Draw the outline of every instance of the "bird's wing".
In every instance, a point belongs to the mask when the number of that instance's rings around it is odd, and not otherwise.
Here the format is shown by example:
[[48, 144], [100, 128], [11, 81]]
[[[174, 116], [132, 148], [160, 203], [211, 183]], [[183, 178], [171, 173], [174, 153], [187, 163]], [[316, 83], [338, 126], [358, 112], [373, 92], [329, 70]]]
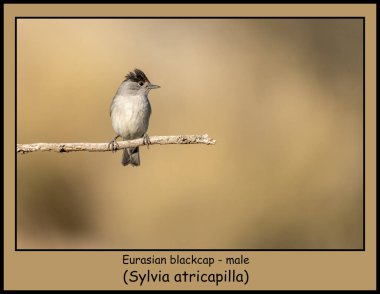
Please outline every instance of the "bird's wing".
[[109, 112], [110, 112], [110, 116], [111, 118], [111, 114], [113, 110], [114, 106], [114, 102], [116, 95], [115, 95], [112, 100], [112, 101], [110, 105]]
[[149, 118], [151, 116], [152, 112], [152, 110], [149, 100], [148, 101], [148, 106]]

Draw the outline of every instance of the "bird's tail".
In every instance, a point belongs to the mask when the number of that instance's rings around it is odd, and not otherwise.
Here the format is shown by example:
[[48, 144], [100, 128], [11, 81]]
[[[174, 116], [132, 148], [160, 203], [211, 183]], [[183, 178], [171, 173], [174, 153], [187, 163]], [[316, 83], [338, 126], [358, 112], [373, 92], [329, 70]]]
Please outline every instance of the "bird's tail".
[[139, 166], [140, 164], [139, 151], [139, 147], [134, 147], [136, 148], [127, 148], [123, 150], [122, 163], [123, 166], [130, 164], [133, 166]]

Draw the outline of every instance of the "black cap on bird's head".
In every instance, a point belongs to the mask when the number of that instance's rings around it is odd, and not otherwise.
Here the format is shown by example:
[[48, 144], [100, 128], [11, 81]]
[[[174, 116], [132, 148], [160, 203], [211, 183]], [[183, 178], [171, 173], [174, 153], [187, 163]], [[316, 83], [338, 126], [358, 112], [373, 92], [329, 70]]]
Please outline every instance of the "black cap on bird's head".
[[146, 82], [150, 83], [149, 79], [148, 79], [144, 73], [144, 72], [137, 68], [133, 70], [135, 71], [129, 72], [125, 77], [125, 81], [130, 80], [134, 82], [141, 82], [145, 83]]
[[125, 82], [130, 81], [131, 81], [138, 84], [139, 86], [144, 88], [145, 89], [149, 92], [149, 90], [154, 89], [160, 88], [160, 86], [151, 84], [151, 83], [147, 77], [144, 73], [144, 72], [139, 69], [135, 68], [134, 71], [128, 73], [125, 77]]

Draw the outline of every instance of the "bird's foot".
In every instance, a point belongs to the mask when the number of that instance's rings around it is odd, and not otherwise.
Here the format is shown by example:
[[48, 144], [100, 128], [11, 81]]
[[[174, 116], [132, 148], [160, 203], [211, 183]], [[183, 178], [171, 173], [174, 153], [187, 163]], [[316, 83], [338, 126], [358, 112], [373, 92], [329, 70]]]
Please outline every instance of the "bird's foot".
[[115, 136], [117, 137], [113, 138], [108, 145], [108, 149], [112, 151], [113, 153], [117, 151], [119, 147], [119, 146], [116, 140], [117, 140], [117, 138], [121, 137], [119, 136]]
[[148, 150], [149, 148], [149, 146], [151, 143], [150, 139], [147, 133], [145, 133], [143, 137], [143, 141], [144, 145], [147, 145]]

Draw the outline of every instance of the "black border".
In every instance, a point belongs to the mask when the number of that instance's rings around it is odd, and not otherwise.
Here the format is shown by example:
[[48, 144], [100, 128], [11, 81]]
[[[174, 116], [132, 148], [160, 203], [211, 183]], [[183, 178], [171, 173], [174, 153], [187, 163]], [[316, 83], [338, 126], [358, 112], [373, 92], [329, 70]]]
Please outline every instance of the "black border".
[[324, 0], [317, 2], [296, 2], [298, 1], [291, 2], [273, 1], [269, 2], [261, 1], [263, 2], [256, 1], [258, 2], [250, 1], [243, 1], [235, 3], [233, 2], [228, 2], [218, 3], [197, 1], [189, 2], [174, 3], [170, 2], [127, 2], [120, 0], [112, 0], [114, 1], [109, 3], [107, 2], [101, 2], [93, 3], [72, 1], [58, 2], [59, 1], [53, 2], [36, 2], [18, 1], [18, 2], [6, 0], [2, 3], [9, 4], [100, 4], [104, 5], [113, 4], [177, 4], [175, 5], [182, 4], [231, 4], [235, 5], [244, 4], [287, 4], [313, 4], [311, 5], [320, 4], [376, 4], [377, 2], [373, 0], [365, 0], [357, 2], [347, 3], [347, 1], [341, 0], [335, 0], [334, 2], [326, 0]]
[[153, 17], [149, 16], [145, 17], [111, 17], [113, 16], [105, 17], [90, 17], [86, 16], [82, 17], [67, 17], [61, 16], [57, 17], [51, 16], [36, 16], [32, 17], [28, 16], [14, 17], [15, 23], [15, 151], [17, 146], [17, 20], [20, 19], [362, 19], [363, 21], [363, 184], [363, 249], [242, 249], [176, 249], [95, 249], [21, 249], [17, 248], [17, 152], [15, 152], [15, 251], [100, 251], [141, 251], [175, 251], [179, 252], [188, 251], [232, 251], [236, 252], [245, 251], [276, 251], [280, 252], [285, 251], [365, 251], [365, 179], [365, 85], [365, 21], [365, 17], [293, 17], [217, 17], [213, 16], [207, 17]]

